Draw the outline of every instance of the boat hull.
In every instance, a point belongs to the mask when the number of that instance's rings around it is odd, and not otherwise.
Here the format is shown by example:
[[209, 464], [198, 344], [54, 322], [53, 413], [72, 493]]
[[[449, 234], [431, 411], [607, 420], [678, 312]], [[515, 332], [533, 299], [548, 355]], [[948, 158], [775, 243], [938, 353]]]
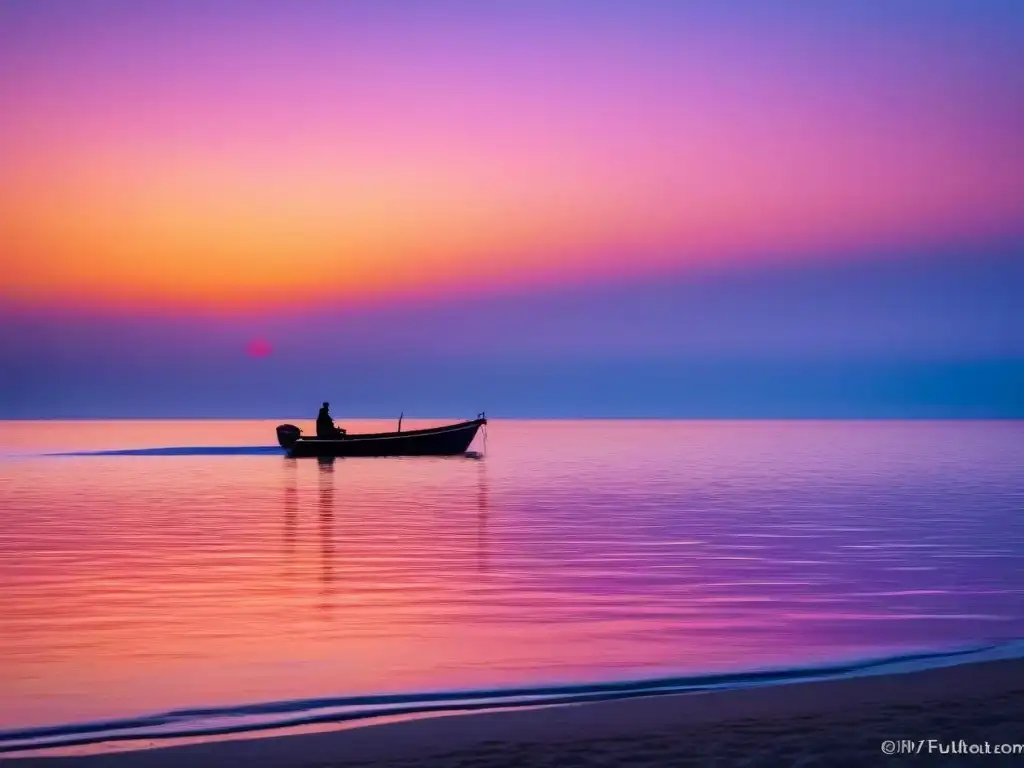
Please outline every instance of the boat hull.
[[481, 426], [487, 423], [485, 417], [470, 421], [436, 428], [389, 433], [344, 435], [337, 438], [324, 438], [299, 436], [293, 441], [280, 438], [282, 434], [279, 428], [279, 440], [290, 457], [380, 457], [403, 456], [452, 456], [466, 453]]

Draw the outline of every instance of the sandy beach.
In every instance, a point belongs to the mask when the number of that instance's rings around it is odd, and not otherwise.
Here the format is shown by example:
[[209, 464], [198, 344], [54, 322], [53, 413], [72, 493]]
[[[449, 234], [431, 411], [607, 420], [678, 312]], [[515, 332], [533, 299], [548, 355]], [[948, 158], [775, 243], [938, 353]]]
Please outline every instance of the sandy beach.
[[[7, 765], [144, 768], [184, 765], [197, 766], [246, 765], [280, 768], [326, 768], [336, 766], [392, 767], [422, 765], [480, 768], [491, 766], [640, 766], [823, 764], [829, 765], [898, 764], [905, 761], [944, 764], [986, 764], [1024, 758], [996, 757], [997, 744], [1024, 744], [1024, 659], [969, 663], [941, 669], [840, 680], [799, 683], [751, 689], [630, 699], [538, 709], [457, 715], [296, 736], [276, 736], [77, 757], [10, 758]], [[919, 750], [916, 754], [888, 756], [882, 750], [887, 739], [899, 750]], [[971, 745], [987, 745], [994, 753], [971, 756]]]

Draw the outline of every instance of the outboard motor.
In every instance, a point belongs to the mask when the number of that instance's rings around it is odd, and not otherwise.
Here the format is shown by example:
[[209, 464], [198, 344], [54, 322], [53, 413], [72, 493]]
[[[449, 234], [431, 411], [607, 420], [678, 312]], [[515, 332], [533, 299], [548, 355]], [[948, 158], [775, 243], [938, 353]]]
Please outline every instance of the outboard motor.
[[276, 429], [277, 436], [280, 446], [285, 449], [291, 448], [301, 435], [301, 429], [294, 425], [290, 424], [281, 424]]

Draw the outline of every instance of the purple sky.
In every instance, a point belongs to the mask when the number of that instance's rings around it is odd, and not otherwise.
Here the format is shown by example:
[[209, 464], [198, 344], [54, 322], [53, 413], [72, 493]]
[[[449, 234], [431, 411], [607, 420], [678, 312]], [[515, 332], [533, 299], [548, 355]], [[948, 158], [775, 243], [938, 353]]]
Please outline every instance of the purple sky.
[[1022, 417], [1024, 178], [1024, 6], [1015, 2], [930, 0], [690, 3], [667, 2], [191, 2], [148, 4], [110, 0], [13, 0], [0, 7], [0, 163], [7, 169], [0, 193], [0, 318], [0, 416], [302, 416], [328, 397], [340, 415], [466, 415], [485, 408], [497, 415]]

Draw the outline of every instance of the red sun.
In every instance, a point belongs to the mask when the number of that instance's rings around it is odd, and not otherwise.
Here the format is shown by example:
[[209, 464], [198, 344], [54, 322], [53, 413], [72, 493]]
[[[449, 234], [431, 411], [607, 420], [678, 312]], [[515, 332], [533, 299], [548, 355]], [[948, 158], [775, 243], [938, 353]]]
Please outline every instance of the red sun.
[[272, 346], [265, 339], [257, 338], [250, 341], [246, 347], [246, 351], [249, 356], [255, 358], [263, 358], [269, 356], [273, 350]]

